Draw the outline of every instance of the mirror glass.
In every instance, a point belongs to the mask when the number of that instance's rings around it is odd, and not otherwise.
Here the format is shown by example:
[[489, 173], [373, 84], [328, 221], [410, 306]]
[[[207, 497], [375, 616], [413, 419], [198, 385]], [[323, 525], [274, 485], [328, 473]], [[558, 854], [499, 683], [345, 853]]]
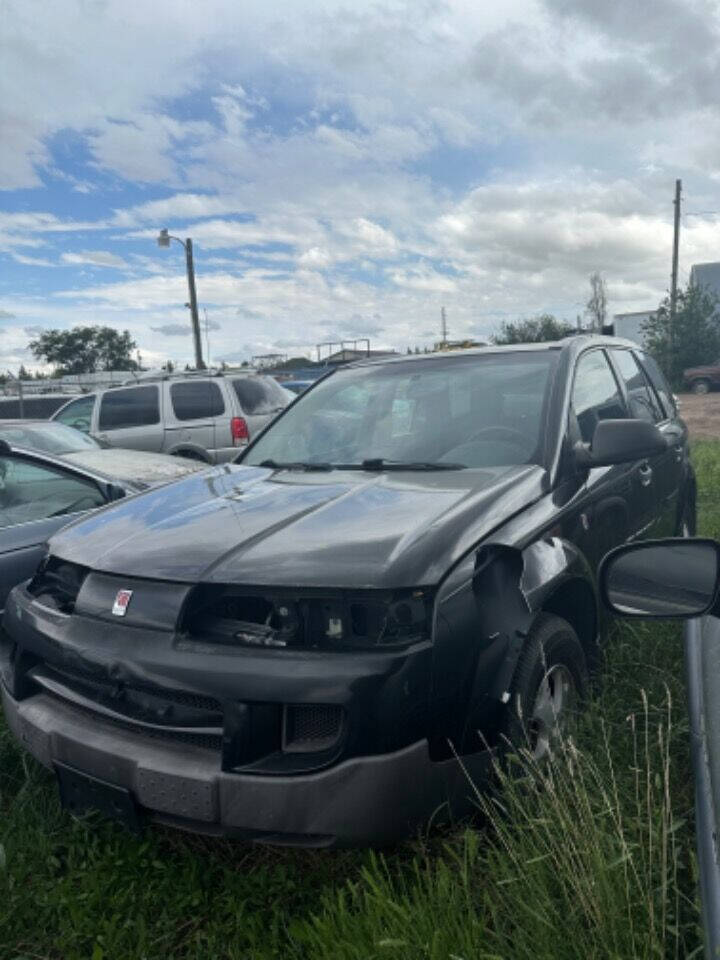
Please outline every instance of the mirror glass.
[[679, 618], [696, 616], [705, 611], [713, 600], [718, 577], [718, 554], [714, 544], [688, 540], [641, 546], [619, 554], [610, 561], [605, 571], [605, 585], [606, 595], [613, 610], [620, 615]]

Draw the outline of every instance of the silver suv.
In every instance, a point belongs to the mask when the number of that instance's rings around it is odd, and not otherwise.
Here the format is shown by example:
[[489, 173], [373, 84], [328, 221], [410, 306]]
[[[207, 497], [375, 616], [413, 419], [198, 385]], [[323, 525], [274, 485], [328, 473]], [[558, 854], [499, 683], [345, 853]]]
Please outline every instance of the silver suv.
[[183, 374], [97, 391], [73, 400], [59, 409], [51, 418], [80, 430], [111, 446], [172, 454], [217, 463], [228, 461], [262, 428], [295, 397], [270, 376], [228, 374], [194, 375]]

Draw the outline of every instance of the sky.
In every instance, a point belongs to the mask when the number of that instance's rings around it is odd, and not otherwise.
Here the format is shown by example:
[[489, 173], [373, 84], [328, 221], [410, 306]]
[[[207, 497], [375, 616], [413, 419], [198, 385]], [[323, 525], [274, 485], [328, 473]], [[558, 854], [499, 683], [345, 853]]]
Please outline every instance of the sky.
[[318, 342], [369, 336], [372, 347], [403, 349], [439, 340], [441, 307], [445, 305], [451, 338], [487, 338], [502, 322], [549, 312], [574, 322], [589, 297], [589, 274], [599, 270], [607, 282], [610, 313], [656, 307], [670, 280], [674, 181], [682, 177], [684, 189], [680, 278], [685, 283], [693, 263], [720, 259], [720, 23], [718, 3], [697, 0], [368, 0], [364, 3], [335, 0], [155, 0], [150, 4], [120, 0], [0, 0], [0, 370], [34, 366], [28, 343], [44, 329], [99, 323], [131, 331], [145, 365], [193, 360], [182, 247], [158, 248], [158, 229], [193, 239], [199, 304], [212, 362], [232, 362], [271, 352], [313, 355]]

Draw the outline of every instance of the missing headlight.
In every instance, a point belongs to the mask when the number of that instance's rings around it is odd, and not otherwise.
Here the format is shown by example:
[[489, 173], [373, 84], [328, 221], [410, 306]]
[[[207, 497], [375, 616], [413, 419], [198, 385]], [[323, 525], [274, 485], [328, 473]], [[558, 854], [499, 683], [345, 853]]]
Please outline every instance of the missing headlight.
[[427, 590], [385, 591], [337, 591], [333, 596], [316, 589], [293, 595], [290, 590], [261, 593], [262, 588], [249, 588], [247, 593], [238, 587], [209, 585], [196, 588], [183, 619], [184, 630], [191, 635], [211, 641], [260, 647], [289, 648], [362, 649], [405, 644], [429, 638], [431, 632], [432, 594]]

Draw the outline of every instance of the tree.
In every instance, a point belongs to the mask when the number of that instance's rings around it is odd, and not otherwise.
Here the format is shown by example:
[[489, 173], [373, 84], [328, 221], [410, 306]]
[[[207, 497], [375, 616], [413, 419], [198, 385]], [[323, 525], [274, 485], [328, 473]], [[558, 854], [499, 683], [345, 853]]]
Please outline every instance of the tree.
[[591, 295], [586, 305], [586, 314], [589, 319], [591, 332], [601, 333], [606, 323], [607, 311], [607, 294], [605, 282], [600, 273], [596, 272], [590, 275]]
[[27, 380], [31, 379], [31, 375], [24, 366], [22, 363], [18, 372], [18, 379], [23, 380]]
[[670, 296], [666, 296], [655, 313], [641, 327], [647, 349], [655, 358], [675, 390], [683, 386], [683, 370], [694, 366], [715, 363], [720, 356], [720, 302], [716, 294], [705, 287], [689, 285], [685, 290], [678, 290], [674, 323], [671, 323], [671, 311]]
[[497, 345], [524, 343], [554, 341], [575, 334], [576, 330], [566, 322], [559, 320], [550, 314], [542, 314], [536, 318], [516, 321], [514, 322], [506, 321], [502, 323], [500, 333], [492, 336], [491, 341]]
[[47, 330], [29, 344], [30, 349], [37, 359], [56, 366], [54, 375], [77, 374], [113, 370], [137, 370], [137, 364], [130, 354], [137, 344], [126, 329], [121, 333], [111, 328], [103, 326], [79, 326], [68, 330]]

